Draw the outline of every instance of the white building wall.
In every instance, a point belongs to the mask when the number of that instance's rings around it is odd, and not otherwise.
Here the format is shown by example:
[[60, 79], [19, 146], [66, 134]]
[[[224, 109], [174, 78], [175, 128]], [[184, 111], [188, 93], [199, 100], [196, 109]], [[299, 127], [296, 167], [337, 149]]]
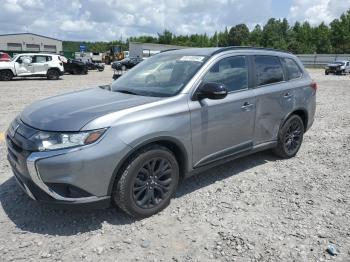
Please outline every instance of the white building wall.
[[[21, 51], [29, 51], [48, 52], [53, 52], [58, 53], [63, 51], [62, 41], [33, 34], [26, 34], [1, 35], [0, 36], [0, 50], [7, 51], [20, 51], [19, 49], [21, 48]], [[14, 45], [8, 45], [9, 43]]]
[[149, 43], [130, 42], [129, 45], [129, 56], [132, 57], [147, 57], [160, 52], [161, 51], [172, 49], [179, 49], [188, 48], [188, 47], [172, 45], [157, 44]]

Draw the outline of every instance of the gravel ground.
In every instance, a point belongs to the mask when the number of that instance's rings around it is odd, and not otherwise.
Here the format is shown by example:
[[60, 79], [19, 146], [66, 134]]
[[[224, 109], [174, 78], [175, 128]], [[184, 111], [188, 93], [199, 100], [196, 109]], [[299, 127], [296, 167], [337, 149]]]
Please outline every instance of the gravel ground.
[[[166, 261], [350, 261], [350, 80], [350, 76], [324, 76], [322, 70], [309, 70], [313, 77], [319, 84], [316, 120], [311, 130], [306, 134], [302, 148], [295, 159], [279, 160], [268, 152], [263, 152], [229, 163], [188, 179], [179, 188], [169, 207], [160, 213], [147, 219], [135, 221], [114, 208], [103, 210], [59, 210], [30, 200], [16, 184], [6, 159], [5, 143], [0, 135], [0, 261]], [[53, 95], [86, 87], [111, 83], [112, 71], [108, 67], [103, 73], [91, 72], [86, 76], [65, 75], [60, 81], [34, 80], [27, 79], [0, 83], [0, 132], [4, 132], [12, 119], [27, 105], [36, 100]], [[326, 250], [332, 242], [340, 253], [335, 256], [329, 255]]]

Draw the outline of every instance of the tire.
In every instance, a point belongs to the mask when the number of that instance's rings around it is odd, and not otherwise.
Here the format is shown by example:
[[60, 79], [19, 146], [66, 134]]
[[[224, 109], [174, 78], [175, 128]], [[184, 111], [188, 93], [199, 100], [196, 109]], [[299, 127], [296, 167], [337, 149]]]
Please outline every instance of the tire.
[[179, 180], [179, 167], [175, 157], [171, 151], [164, 147], [156, 145], [152, 145], [138, 152], [132, 157], [129, 160], [122, 171], [122, 175], [114, 187], [112, 196], [115, 203], [123, 210], [130, 215], [136, 218], [143, 218], [151, 216], [159, 212], [169, 205], [170, 201], [176, 190]]
[[326, 69], [325, 74], [325, 75], [329, 75], [329, 73]]
[[49, 71], [48, 69], [47, 75], [47, 79], [50, 80], [58, 80], [60, 75], [58, 71], [59, 70], [54, 69], [50, 69]]
[[99, 72], [103, 72], [104, 70], [104, 68], [99, 68], [98, 70]]
[[9, 70], [4, 70], [0, 71], [0, 80], [4, 81], [8, 81], [12, 80], [13, 76], [14, 76], [12, 72]]
[[287, 159], [295, 156], [299, 150], [302, 143], [305, 130], [304, 124], [301, 118], [297, 115], [291, 115], [285, 122], [279, 131], [277, 145], [272, 151], [279, 157]]

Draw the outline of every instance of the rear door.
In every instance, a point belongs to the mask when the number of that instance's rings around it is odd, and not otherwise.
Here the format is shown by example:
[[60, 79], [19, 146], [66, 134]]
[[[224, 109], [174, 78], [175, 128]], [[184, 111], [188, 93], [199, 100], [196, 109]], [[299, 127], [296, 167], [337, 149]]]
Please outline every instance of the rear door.
[[34, 71], [33, 73], [37, 75], [45, 75], [47, 72], [49, 66], [48, 63], [51, 58], [51, 57], [46, 56], [42, 55], [35, 55], [33, 59], [33, 63]]
[[193, 163], [194, 167], [198, 167], [240, 152], [251, 149], [252, 145], [255, 113], [255, 101], [254, 90], [249, 88], [249, 76], [248, 71], [249, 59], [245, 56], [230, 56], [221, 59], [211, 67], [202, 79], [202, 83], [209, 82], [213, 82], [225, 84], [229, 92], [225, 99], [217, 100], [204, 99], [200, 101], [190, 101], [189, 103], [191, 118], [192, 144], [193, 150]]
[[255, 79], [256, 87], [255, 91], [257, 96], [255, 125], [254, 140], [254, 144], [257, 145], [274, 141], [277, 139], [277, 134], [282, 120], [288, 113], [292, 111], [295, 99], [294, 95], [294, 85], [287, 81], [287, 73], [284, 69], [281, 59], [277, 56], [267, 55], [256, 55], [254, 59]]

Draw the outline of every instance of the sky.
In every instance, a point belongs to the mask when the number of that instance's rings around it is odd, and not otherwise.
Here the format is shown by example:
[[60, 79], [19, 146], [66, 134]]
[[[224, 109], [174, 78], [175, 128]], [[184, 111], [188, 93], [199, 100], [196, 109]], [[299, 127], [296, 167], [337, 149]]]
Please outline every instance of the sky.
[[313, 26], [322, 22], [329, 23], [350, 8], [350, 0], [136, 0], [20, 0], [0, 0], [1, 4], [0, 27], [0, 34], [27, 32], [40, 34], [64, 40], [84, 41], [95, 41], [126, 40], [126, 37], [144, 35], [155, 35], [167, 29], [176, 34], [183, 34], [206, 33], [210, 35], [217, 31], [223, 31], [225, 27], [230, 27], [240, 23], [246, 23], [250, 29], [257, 24], [264, 24], [270, 17], [281, 18], [287, 18], [292, 24], [296, 21], [309, 21]]

